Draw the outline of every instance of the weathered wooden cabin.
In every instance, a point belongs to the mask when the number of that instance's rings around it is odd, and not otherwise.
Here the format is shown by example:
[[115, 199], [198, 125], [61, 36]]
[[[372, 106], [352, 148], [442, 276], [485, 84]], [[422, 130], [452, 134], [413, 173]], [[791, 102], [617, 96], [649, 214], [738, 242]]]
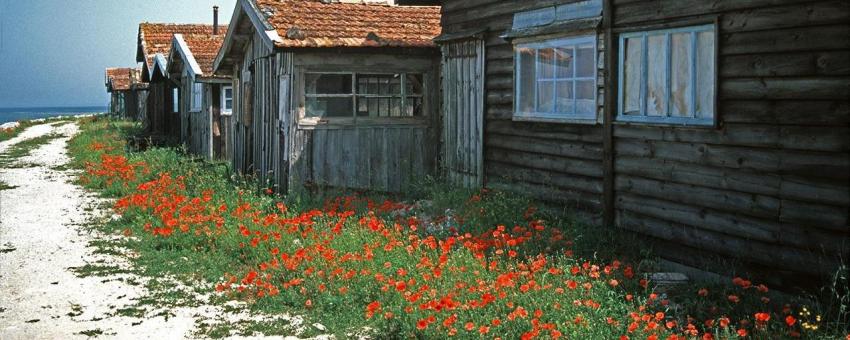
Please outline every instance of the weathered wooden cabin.
[[136, 120], [140, 118], [140, 112], [144, 111], [148, 84], [141, 82], [140, 69], [130, 68], [107, 68], [105, 74], [105, 85], [108, 93], [110, 93], [110, 114], [127, 119]]
[[142, 63], [142, 80], [149, 83], [146, 112], [143, 122], [147, 133], [158, 136], [179, 139], [181, 130], [179, 115], [179, 88], [169, 78], [167, 60], [174, 34], [203, 34], [212, 35], [212, 25], [184, 24], [140, 23], [137, 44], [137, 62]]
[[187, 146], [188, 152], [210, 159], [226, 159], [228, 154], [226, 134], [233, 103], [233, 92], [230, 76], [215, 76], [212, 71], [213, 61], [223, 43], [226, 27], [217, 27], [217, 19], [211, 34], [175, 34], [167, 66], [170, 79], [178, 83], [179, 93], [179, 112], [181, 124], [180, 141]]
[[739, 259], [751, 269], [764, 268], [778, 284], [794, 285], [794, 278], [823, 276], [836, 267], [838, 258], [850, 258], [850, 49], [850, 1], [673, 0], [535, 0], [531, 1], [445, 0], [442, 9], [443, 34], [437, 39], [443, 52], [443, 167], [450, 180], [471, 186], [483, 186], [527, 193], [560, 206], [577, 209], [601, 222], [639, 234], [663, 256], [676, 262], [699, 267], [705, 255]]
[[439, 7], [418, 7], [311, 0], [238, 0], [222, 49], [215, 61], [216, 74], [232, 75], [234, 91], [233, 128], [233, 163], [235, 169], [276, 187], [281, 191], [298, 191], [307, 186], [326, 186], [397, 192], [414, 180], [434, 171], [439, 139], [439, 53], [432, 39], [440, 33]]

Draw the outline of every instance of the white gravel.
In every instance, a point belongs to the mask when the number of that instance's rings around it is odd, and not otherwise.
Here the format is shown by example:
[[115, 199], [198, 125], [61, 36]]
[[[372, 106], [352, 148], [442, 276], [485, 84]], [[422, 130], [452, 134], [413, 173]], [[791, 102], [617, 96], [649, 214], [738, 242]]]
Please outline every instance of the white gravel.
[[[100, 331], [99, 338], [136, 339], [169, 339], [198, 337], [195, 323], [233, 323], [243, 320], [264, 319], [244, 311], [239, 313], [225, 312], [219, 306], [181, 307], [168, 310], [169, 317], [156, 316], [161, 310], [150, 310], [140, 318], [115, 315], [117, 310], [134, 306], [134, 302], [147, 293], [142, 285], [130, 285], [128, 281], [146, 282], [143, 278], [128, 274], [118, 274], [105, 277], [77, 277], [71, 269], [89, 264], [127, 268], [129, 264], [125, 258], [111, 255], [94, 254], [89, 242], [106, 236], [93, 233], [83, 224], [108, 213], [99, 208], [101, 200], [72, 183], [74, 171], [53, 169], [68, 162], [66, 141], [79, 130], [75, 123], [54, 127], [49, 124], [33, 125], [16, 138], [0, 143], [0, 153], [18, 141], [55, 132], [65, 136], [41, 147], [19, 162], [36, 167], [16, 168], [0, 168], [0, 180], [17, 188], [0, 191], [0, 339], [65, 339], [88, 338], [83, 331]], [[278, 316], [293, 324], [298, 324], [301, 319]]]

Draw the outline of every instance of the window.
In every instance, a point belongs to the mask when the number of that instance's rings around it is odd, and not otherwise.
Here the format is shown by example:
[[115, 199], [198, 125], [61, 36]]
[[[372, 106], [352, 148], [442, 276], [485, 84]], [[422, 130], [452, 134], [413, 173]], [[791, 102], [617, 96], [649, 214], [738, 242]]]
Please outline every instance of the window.
[[179, 113], [180, 111], [180, 95], [179, 88], [174, 88], [172, 91], [172, 98], [173, 112], [175, 113]]
[[539, 43], [517, 44], [516, 49], [516, 90], [515, 117], [540, 118], [547, 119], [596, 121], [596, 36], [584, 36], [575, 38], [552, 40]]
[[620, 38], [619, 75], [619, 97], [618, 120], [636, 122], [694, 125], [714, 125], [715, 111], [715, 30], [714, 25], [622, 34]]
[[191, 106], [190, 112], [197, 112], [201, 111], [202, 106], [203, 88], [203, 83], [193, 83], [192, 85]]
[[221, 100], [222, 114], [232, 114], [233, 106], [233, 86], [224, 86], [222, 89], [222, 96]]
[[424, 90], [423, 78], [421, 74], [410, 74], [402, 73], [398, 74], [348, 73], [305, 73], [305, 96], [306, 116], [311, 117], [415, 117], [423, 115], [423, 98]]

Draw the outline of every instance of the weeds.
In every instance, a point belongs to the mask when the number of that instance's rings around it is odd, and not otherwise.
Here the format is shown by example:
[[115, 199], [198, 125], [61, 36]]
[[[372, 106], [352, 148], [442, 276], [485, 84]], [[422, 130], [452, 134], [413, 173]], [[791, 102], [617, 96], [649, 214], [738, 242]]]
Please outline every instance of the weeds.
[[[103, 226], [105, 232], [125, 235], [119, 245], [139, 254], [133, 261], [145, 276], [154, 278], [148, 284], [155, 295], [140, 303], [191, 304], [190, 293], [216, 291], [213, 301], [245, 301], [253, 312], [272, 314], [294, 313], [322, 323], [328, 331], [344, 338], [369, 328], [368, 335], [392, 338], [497, 337], [512, 338], [559, 337], [593, 339], [602, 338], [727, 338], [747, 336], [764, 339], [785, 338], [828, 338], [846, 334], [845, 313], [828, 316], [801, 304], [776, 304], [769, 287], [738, 277], [731, 284], [690, 286], [662, 293], [633, 264], [644, 251], [593, 227], [538, 209], [531, 200], [502, 192], [454, 190], [436, 183], [425, 183], [403, 201], [380, 195], [335, 195], [280, 197], [255, 192], [251, 183], [234, 183], [226, 168], [189, 160], [173, 149], [153, 149], [140, 153], [125, 153], [121, 133], [128, 126], [92, 119], [70, 145], [78, 165], [86, 170], [80, 182], [118, 200], [113, 208], [122, 217]], [[284, 334], [295, 331], [285, 324], [252, 322], [246, 326], [204, 325], [209, 336], [227, 336], [234, 332], [262, 332], [266, 334]], [[835, 286], [847, 285], [846, 269], [836, 276]], [[836, 291], [832, 304], [845, 304], [847, 294]], [[86, 272], [109, 271], [113, 268], [89, 268]]]

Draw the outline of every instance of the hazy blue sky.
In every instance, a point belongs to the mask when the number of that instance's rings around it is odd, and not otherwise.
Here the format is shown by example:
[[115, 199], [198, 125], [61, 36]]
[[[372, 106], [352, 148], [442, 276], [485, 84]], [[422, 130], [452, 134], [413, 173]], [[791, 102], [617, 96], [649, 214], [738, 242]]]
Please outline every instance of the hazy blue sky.
[[225, 25], [229, 22], [236, 0], [0, 0], [0, 107], [89, 106], [107, 105], [108, 99], [104, 85], [104, 71], [106, 67], [135, 67], [136, 40], [139, 22], [212, 23], [212, 5], [220, 5], [220, 22]]

